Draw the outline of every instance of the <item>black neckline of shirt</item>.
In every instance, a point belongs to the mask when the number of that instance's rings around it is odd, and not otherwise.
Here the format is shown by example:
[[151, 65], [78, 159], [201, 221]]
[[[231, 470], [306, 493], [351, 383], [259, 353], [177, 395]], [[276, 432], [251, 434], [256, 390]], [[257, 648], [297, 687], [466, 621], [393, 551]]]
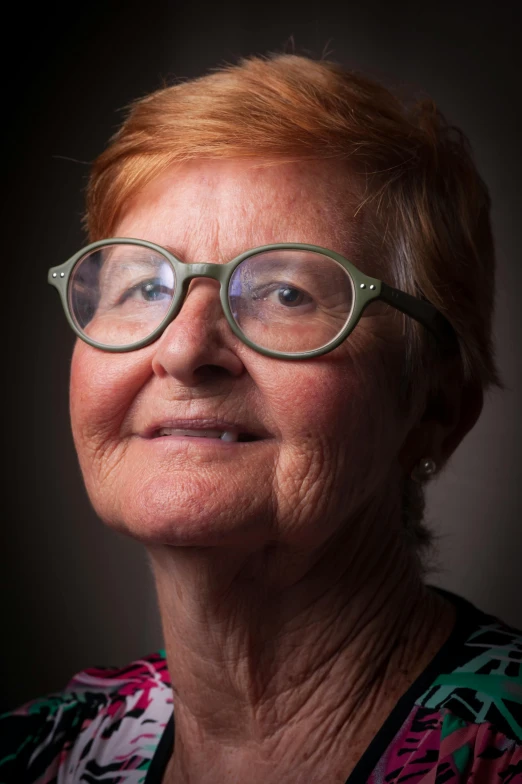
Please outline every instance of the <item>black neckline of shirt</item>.
[[[388, 747], [410, 713], [418, 698], [425, 693], [438, 675], [443, 671], [450, 672], [459, 665], [462, 652], [462, 645], [480, 620], [495, 618], [481, 611], [469, 601], [458, 595], [432, 584], [429, 588], [436, 591], [454, 605], [456, 612], [455, 623], [449, 636], [427, 666], [398, 701], [366, 749], [347, 779], [345, 784], [365, 784]], [[144, 784], [161, 784], [174, 747], [174, 714], [168, 720], [150, 764]]]
[[365, 784], [380, 760], [411, 712], [418, 699], [426, 692], [441, 673], [452, 671], [462, 663], [463, 645], [477, 625], [484, 620], [493, 618], [480, 610], [469, 601], [458, 595], [434, 585], [428, 587], [436, 591], [454, 605], [456, 611], [454, 626], [448, 637], [434, 657], [398, 701], [370, 743], [344, 784]]

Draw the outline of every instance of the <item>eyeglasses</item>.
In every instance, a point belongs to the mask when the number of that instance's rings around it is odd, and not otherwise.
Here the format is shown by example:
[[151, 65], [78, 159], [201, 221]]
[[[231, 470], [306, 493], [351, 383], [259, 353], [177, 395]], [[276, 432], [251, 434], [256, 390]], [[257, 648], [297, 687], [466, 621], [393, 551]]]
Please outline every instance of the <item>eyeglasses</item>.
[[159, 337], [180, 311], [191, 280], [204, 277], [219, 281], [222, 309], [233, 333], [249, 347], [266, 356], [290, 360], [311, 358], [331, 351], [348, 337], [371, 302], [381, 300], [418, 321], [434, 334], [445, 347], [455, 347], [456, 335], [448, 320], [432, 305], [362, 273], [348, 260], [334, 251], [310, 244], [282, 243], [262, 246], [246, 251], [227, 263], [185, 263], [161, 246], [140, 239], [112, 238], [90, 243], [64, 263], [49, 270], [48, 281], [59, 290], [67, 319], [78, 337], [93, 347], [110, 352], [128, 352], [149, 345]]

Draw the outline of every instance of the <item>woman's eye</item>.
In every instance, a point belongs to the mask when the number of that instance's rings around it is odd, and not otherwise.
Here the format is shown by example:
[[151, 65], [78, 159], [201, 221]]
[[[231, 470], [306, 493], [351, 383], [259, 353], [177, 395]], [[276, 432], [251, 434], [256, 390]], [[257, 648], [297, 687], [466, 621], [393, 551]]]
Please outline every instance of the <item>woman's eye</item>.
[[139, 288], [144, 299], [148, 301], [156, 300], [162, 298], [167, 291], [166, 287], [156, 282], [148, 282], [144, 284]]
[[312, 301], [310, 297], [300, 290], [294, 287], [288, 286], [283, 286], [278, 289], [278, 297], [280, 304], [292, 307], [308, 303]]
[[253, 294], [253, 299], [260, 300], [265, 300], [275, 302], [287, 308], [297, 307], [299, 306], [308, 305], [313, 302], [313, 298], [302, 290], [289, 284], [278, 284], [266, 285], [259, 288]]
[[140, 298], [147, 302], [157, 301], [172, 296], [172, 290], [166, 286], [159, 280], [147, 280], [139, 283], [133, 286], [124, 293], [120, 298], [118, 304], [123, 304], [126, 300]]

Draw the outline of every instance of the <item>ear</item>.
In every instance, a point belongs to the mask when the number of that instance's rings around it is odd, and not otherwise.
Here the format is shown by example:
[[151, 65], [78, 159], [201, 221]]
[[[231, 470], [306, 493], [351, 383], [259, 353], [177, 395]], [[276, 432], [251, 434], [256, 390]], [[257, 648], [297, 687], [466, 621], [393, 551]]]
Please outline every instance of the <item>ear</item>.
[[473, 428], [479, 417], [483, 407], [483, 390], [477, 383], [464, 383], [460, 360], [451, 360], [444, 369], [443, 376], [437, 389], [427, 393], [422, 413], [407, 435], [399, 453], [398, 460], [405, 473], [409, 476], [414, 468], [423, 457], [431, 457], [436, 463], [438, 470], [446, 463], [468, 432]]

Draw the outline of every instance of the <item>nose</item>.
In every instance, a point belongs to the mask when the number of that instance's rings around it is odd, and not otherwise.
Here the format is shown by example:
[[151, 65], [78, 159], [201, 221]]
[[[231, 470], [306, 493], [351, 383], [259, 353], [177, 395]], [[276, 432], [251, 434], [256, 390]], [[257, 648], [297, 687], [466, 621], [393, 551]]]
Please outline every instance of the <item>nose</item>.
[[155, 374], [160, 377], [172, 376], [186, 386], [196, 386], [204, 382], [223, 376], [238, 377], [244, 372], [244, 366], [236, 351], [239, 341], [231, 330], [223, 312], [219, 296], [219, 282], [198, 277], [191, 282], [180, 312], [168, 326], [155, 344], [155, 351], [152, 362], [152, 368]]

